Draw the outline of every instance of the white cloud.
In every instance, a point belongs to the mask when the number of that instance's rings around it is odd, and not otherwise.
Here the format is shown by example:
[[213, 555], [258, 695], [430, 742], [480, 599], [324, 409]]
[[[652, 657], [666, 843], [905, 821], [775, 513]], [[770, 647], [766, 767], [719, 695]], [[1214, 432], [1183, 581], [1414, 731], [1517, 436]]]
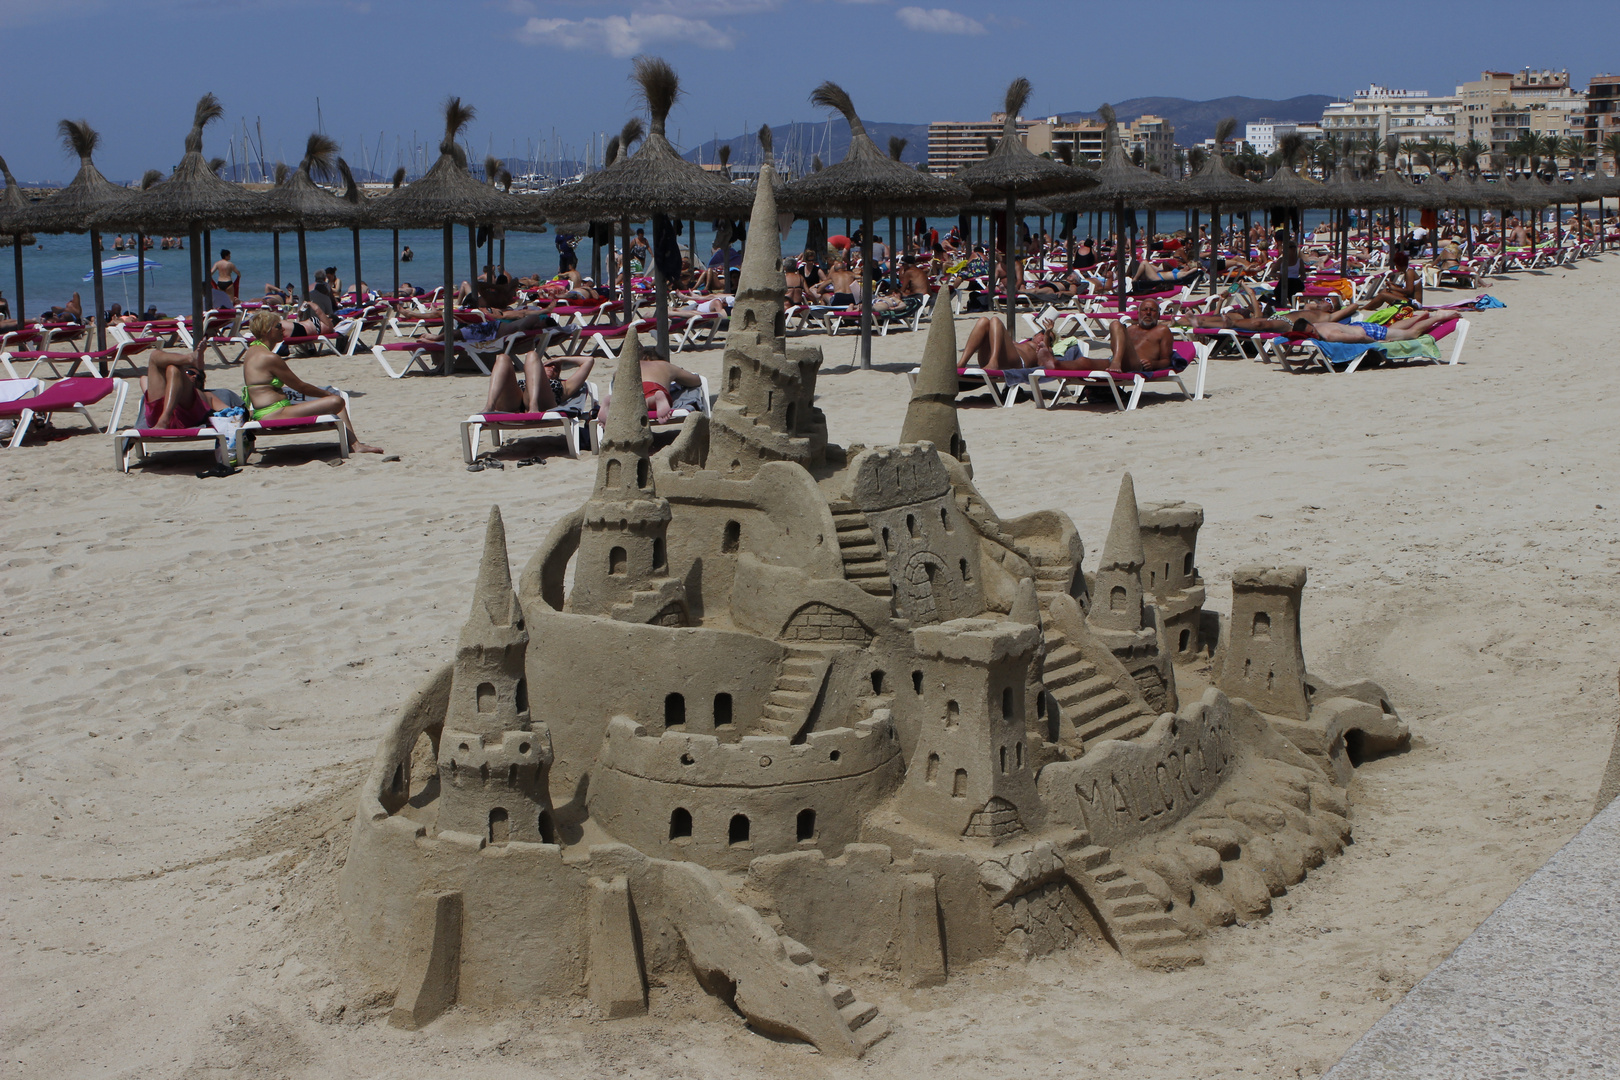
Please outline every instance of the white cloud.
[[920, 7], [910, 6], [896, 10], [896, 17], [909, 29], [921, 32], [964, 35], [981, 35], [987, 32], [983, 24], [965, 15], [943, 8], [924, 9]]
[[637, 5], [637, 10], [646, 13], [664, 13], [695, 18], [754, 14], [779, 9], [783, 0], [644, 0]]
[[617, 58], [631, 57], [660, 42], [684, 42], [707, 48], [731, 49], [736, 41], [730, 33], [718, 30], [706, 21], [672, 14], [636, 11], [629, 14], [577, 20], [530, 18], [518, 32], [519, 39], [529, 44], [554, 46], [567, 49], [602, 52]]

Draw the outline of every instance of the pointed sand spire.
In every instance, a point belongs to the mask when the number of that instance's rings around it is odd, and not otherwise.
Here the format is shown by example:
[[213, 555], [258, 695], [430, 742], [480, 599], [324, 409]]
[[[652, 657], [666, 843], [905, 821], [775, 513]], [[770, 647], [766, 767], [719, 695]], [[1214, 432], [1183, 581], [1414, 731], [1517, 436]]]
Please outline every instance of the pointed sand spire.
[[1138, 505], [1132, 476], [1127, 471], [1122, 479], [1110, 528], [1101, 556], [1099, 570], [1139, 570], [1146, 560], [1141, 540]]
[[949, 285], [942, 285], [936, 296], [927, 340], [916, 383], [903, 425], [900, 440], [903, 444], [930, 440], [938, 448], [966, 464], [968, 459], [965, 441], [962, 436], [955, 403], [958, 387], [957, 367], [958, 357]]
[[763, 154], [750, 220], [748, 236], [739, 276], [738, 293], [739, 302], [748, 295], [766, 292], [781, 294], [786, 290], [785, 276], [782, 270], [782, 258], [775, 192], [776, 181], [772, 159], [772, 133], [766, 125], [758, 132]]
[[[498, 505], [492, 505], [486, 529], [486, 536], [471, 612], [462, 636], [464, 645], [471, 636], [486, 639], [488, 627], [523, 630], [523, 618], [512, 583], [503, 521]], [[487, 626], [481, 622], [480, 611], [488, 618]]]

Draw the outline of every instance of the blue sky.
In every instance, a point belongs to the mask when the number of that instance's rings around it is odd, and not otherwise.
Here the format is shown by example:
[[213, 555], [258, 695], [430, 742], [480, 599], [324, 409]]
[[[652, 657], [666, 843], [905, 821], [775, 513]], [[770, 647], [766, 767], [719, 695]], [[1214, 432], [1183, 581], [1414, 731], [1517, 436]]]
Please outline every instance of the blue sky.
[[209, 130], [207, 152], [226, 156], [227, 131], [261, 122], [267, 156], [295, 159], [320, 110], [325, 129], [358, 162], [362, 137], [375, 156], [380, 134], [391, 165], [397, 140], [436, 143], [442, 99], [455, 92], [479, 109], [469, 137], [475, 151], [525, 154], [531, 141], [582, 145], [595, 132], [616, 131], [633, 107], [628, 60], [641, 51], [665, 56], [679, 71], [686, 95], [671, 118], [671, 136], [686, 146], [775, 123], [825, 118], [806, 101], [815, 84], [829, 77], [846, 86], [865, 119], [900, 122], [987, 117], [1012, 77], [1025, 74], [1035, 85], [1030, 114], [1093, 108], [1100, 102], [1155, 94], [1203, 99], [1232, 95], [1279, 98], [1308, 93], [1346, 94], [1371, 82], [1441, 91], [1490, 68], [1567, 67], [1581, 86], [1593, 72], [1620, 70], [1613, 0], [1362, 2], [1353, 7], [1252, 0], [1095, 3], [1090, 0], [1023, 0], [1017, 4], [933, 0], [158, 0], [0, 0], [0, 33], [9, 44], [1, 66], [0, 153], [23, 180], [69, 179], [75, 168], [54, 135], [58, 119], [85, 117], [104, 134], [98, 164], [115, 180], [176, 163], [195, 99], [211, 89], [226, 105], [227, 120]]

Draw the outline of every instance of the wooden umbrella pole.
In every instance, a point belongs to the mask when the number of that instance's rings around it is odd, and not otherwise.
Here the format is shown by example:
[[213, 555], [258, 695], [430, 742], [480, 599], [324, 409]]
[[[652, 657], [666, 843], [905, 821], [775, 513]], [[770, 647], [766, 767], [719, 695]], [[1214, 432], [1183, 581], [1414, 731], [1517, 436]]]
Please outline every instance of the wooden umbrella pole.
[[[630, 220], [626, 216], [622, 221], [622, 248], [620, 257], [622, 284], [622, 301], [626, 324], [634, 324], [636, 315], [630, 269]], [[633, 325], [627, 333], [635, 331]]]
[[273, 247], [273, 283], [278, 289], [281, 285], [280, 254], [280, 231], [272, 231]]
[[362, 291], [362, 274], [360, 229], [357, 227], [352, 229], [353, 253], [355, 272], [355, 306], [360, 307], [364, 306], [365, 300]]
[[447, 221], [443, 227], [442, 246], [443, 275], [444, 281], [441, 299], [442, 303], [442, 342], [441, 373], [448, 375], [454, 368], [453, 352], [457, 334], [454, 310], [454, 225]]
[[194, 224], [189, 230], [191, 249], [189, 253], [191, 298], [192, 302], [192, 331], [195, 341], [200, 348], [203, 317], [203, 304], [201, 287], [204, 270], [201, 264], [200, 231]]
[[475, 300], [477, 295], [476, 288], [476, 283], [478, 279], [477, 256], [477, 240], [476, 225], [468, 224], [469, 283]]
[[862, 368], [869, 369], [871, 365], [872, 303], [873, 280], [872, 268], [872, 236], [874, 229], [872, 212], [868, 203], [863, 216], [862, 241], [861, 247], [862, 263], [861, 342], [860, 348]]
[[[1212, 203], [1211, 216], [1208, 279], [1208, 295], [1213, 295], [1215, 291], [1220, 249], [1220, 232], [1219, 228], [1220, 216], [1218, 203]], [[1194, 212], [1194, 235], [1197, 230], [1197, 213]]]
[[1004, 237], [1004, 278], [1003, 285], [1006, 297], [1006, 323], [1009, 341], [1016, 340], [1015, 308], [1017, 291], [1014, 277], [1015, 245], [1016, 241], [1013, 219], [1016, 203], [1015, 195], [1010, 191], [1006, 198]]
[[[137, 232], [136, 236], [137, 264], [137, 275], [138, 279], [137, 292], [137, 306], [139, 314], [144, 314], [145, 310], [144, 291], [145, 280], [144, 253], [144, 233]], [[21, 317], [19, 314], [19, 326]]]
[[393, 272], [393, 297], [398, 300], [400, 288], [399, 265], [399, 256], [400, 252], [399, 241], [399, 230], [395, 229], [392, 232]]
[[304, 228], [301, 224], [297, 229], [297, 239], [300, 273], [299, 292], [300, 296], [307, 300], [309, 295], [310, 283], [307, 258], [306, 237]]
[[[93, 266], [93, 285], [95, 309], [95, 321], [98, 350], [104, 350], [106, 345], [105, 309], [103, 288], [104, 284], [101, 256], [101, 239], [99, 230], [92, 227], [89, 232]], [[19, 312], [19, 327], [21, 324], [21, 312]]]
[[1117, 199], [1111, 214], [1111, 225], [1114, 231], [1113, 253], [1116, 266], [1117, 293], [1116, 297], [1117, 307], [1122, 314], [1125, 306], [1124, 298], [1127, 274], [1127, 258], [1124, 248], [1124, 237], [1121, 223], [1123, 215], [1123, 199]]
[[[669, 326], [668, 283], [657, 257], [656, 248], [659, 241], [661, 215], [654, 214], [653, 219], [653, 249], [652, 258], [654, 275], [657, 348], [661, 359], [668, 360], [670, 356], [669, 345]], [[675, 227], [666, 221], [665, 229]]]
[[17, 298], [17, 309], [15, 317], [17, 321], [18, 328], [22, 329], [26, 321], [26, 306], [24, 290], [23, 247], [23, 233], [14, 233], [12, 236], [13, 242], [15, 289]]

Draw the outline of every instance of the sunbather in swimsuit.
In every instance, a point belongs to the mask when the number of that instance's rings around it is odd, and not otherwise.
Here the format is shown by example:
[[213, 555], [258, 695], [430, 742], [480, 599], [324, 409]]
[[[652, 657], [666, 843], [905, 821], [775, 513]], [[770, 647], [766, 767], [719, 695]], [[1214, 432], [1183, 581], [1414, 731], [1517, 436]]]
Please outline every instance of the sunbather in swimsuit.
[[[283, 323], [273, 312], [260, 311], [248, 322], [253, 341], [242, 357], [244, 384], [244, 405], [253, 421], [269, 418], [308, 417], [334, 415], [343, 421], [352, 453], [382, 453], [381, 449], [360, 441], [344, 398], [340, 395], [302, 380], [274, 350], [283, 341]], [[285, 396], [288, 389], [304, 395], [304, 399], [294, 402]]]

